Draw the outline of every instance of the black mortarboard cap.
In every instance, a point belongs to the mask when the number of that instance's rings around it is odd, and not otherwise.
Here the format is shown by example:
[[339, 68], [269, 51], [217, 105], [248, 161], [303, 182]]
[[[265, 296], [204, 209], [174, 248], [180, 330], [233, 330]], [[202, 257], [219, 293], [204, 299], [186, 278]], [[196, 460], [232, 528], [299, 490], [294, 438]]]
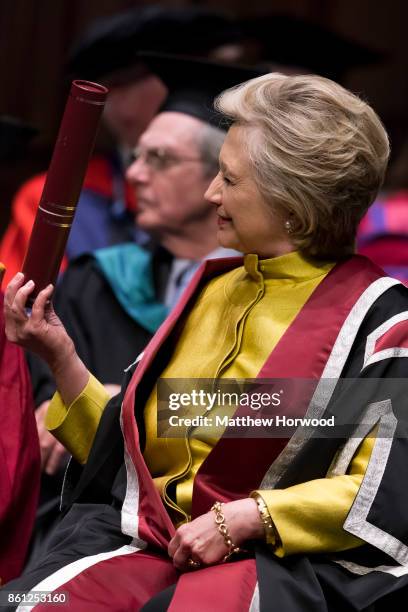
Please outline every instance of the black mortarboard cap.
[[28, 143], [38, 132], [35, 128], [13, 117], [4, 115], [0, 117], [0, 161], [10, 161], [22, 156]]
[[381, 52], [369, 49], [360, 44], [324, 28], [319, 25], [286, 15], [261, 15], [256, 17], [247, 19], [240, 22], [244, 37], [250, 40], [256, 41], [260, 44], [261, 61], [267, 61], [279, 64], [283, 66], [292, 66], [306, 69], [310, 72], [336, 80], [340, 80], [346, 71], [358, 65], [367, 65], [379, 62], [385, 56]]
[[150, 70], [160, 78], [168, 89], [168, 95], [160, 111], [169, 111], [178, 112], [192, 116], [222, 129], [228, 129], [229, 125], [215, 110], [213, 104], [215, 97], [225, 90], [238, 84], [266, 73], [267, 71], [249, 67], [215, 62], [203, 59], [196, 59], [166, 54], [142, 53], [138, 56], [144, 59]]
[[137, 8], [94, 21], [73, 47], [69, 55], [67, 69], [72, 76], [94, 80], [131, 67], [138, 61], [137, 52], [142, 51], [149, 51], [197, 56], [206, 56], [214, 49], [222, 45], [238, 41], [240, 36], [238, 27], [230, 18], [216, 11], [200, 7], [165, 7], [154, 5]]

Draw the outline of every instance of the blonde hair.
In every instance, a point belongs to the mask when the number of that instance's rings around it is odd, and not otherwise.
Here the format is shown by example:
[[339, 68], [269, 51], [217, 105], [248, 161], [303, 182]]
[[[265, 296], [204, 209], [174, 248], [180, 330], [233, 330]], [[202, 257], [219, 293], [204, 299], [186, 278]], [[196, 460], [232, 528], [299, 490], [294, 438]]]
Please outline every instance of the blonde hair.
[[268, 203], [282, 216], [282, 220], [290, 220], [292, 242], [306, 255], [322, 258], [336, 258], [353, 253], [358, 223], [375, 198], [383, 182], [389, 155], [389, 144], [387, 134], [378, 116], [368, 104], [336, 83], [324, 78], [312, 75], [292, 76], [272, 73], [254, 79], [225, 91], [216, 99], [215, 106], [229, 120], [245, 128], [245, 141], [257, 186]]

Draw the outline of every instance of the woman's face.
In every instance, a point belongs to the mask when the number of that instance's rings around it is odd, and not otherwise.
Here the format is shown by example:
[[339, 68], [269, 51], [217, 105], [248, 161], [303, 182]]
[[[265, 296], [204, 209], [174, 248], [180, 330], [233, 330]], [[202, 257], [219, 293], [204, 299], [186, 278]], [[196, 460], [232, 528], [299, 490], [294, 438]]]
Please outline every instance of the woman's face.
[[266, 202], [257, 187], [253, 177], [253, 171], [244, 145], [246, 128], [239, 126], [232, 126], [229, 131], [220, 153], [220, 171], [210, 185], [205, 195], [206, 199], [217, 207], [218, 221], [218, 239], [221, 246], [235, 249], [244, 253], [255, 253], [264, 258], [275, 257], [295, 250], [284, 227], [284, 219], [277, 215]]

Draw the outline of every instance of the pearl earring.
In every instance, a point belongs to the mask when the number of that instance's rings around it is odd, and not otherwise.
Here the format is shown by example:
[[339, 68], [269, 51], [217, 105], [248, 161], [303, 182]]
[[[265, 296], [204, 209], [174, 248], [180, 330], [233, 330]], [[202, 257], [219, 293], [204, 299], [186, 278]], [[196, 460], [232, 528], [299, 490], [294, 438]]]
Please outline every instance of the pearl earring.
[[286, 230], [288, 234], [292, 233], [293, 230], [291, 221], [290, 220], [286, 220], [284, 223], [285, 230]]

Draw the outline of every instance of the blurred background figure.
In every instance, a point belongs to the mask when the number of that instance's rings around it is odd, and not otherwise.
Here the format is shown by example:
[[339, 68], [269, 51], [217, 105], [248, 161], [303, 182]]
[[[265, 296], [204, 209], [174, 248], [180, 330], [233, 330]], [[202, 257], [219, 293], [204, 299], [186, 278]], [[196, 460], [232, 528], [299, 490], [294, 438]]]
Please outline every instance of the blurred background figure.
[[[70, 263], [56, 291], [54, 302], [57, 313], [67, 327], [83, 361], [104, 384], [121, 384], [124, 370], [144, 348], [153, 334], [178, 301], [184, 289], [203, 260], [240, 255], [233, 250], [220, 248], [217, 239], [217, 219], [215, 211], [203, 197], [207, 187], [218, 171], [218, 155], [224, 140], [226, 125], [219, 127], [219, 118], [211, 106], [217, 93], [226, 87], [259, 75], [260, 71], [201, 60], [180, 59], [176, 56], [145, 54], [145, 62], [169, 92], [159, 112], [146, 128], [133, 151], [133, 161], [126, 172], [139, 204], [134, 221], [150, 238], [143, 248], [134, 243], [116, 245], [85, 254]], [[56, 389], [52, 379], [39, 365], [39, 358], [30, 359], [36, 404], [50, 398]], [[107, 338], [106, 329], [115, 330]]]
[[407, 285], [408, 279], [408, 142], [407, 140], [398, 157], [390, 168], [386, 188], [364, 217], [360, 225], [358, 235], [358, 251], [371, 259], [386, 271], [389, 275], [398, 278]]
[[329, 27], [324, 27], [307, 20], [283, 14], [264, 14], [259, 16], [246, 18], [240, 21], [244, 43], [245, 55], [252, 61], [266, 66], [269, 71], [276, 71], [286, 74], [304, 74], [311, 73], [326, 77], [341, 83], [345, 81], [349, 71], [357, 67], [375, 65], [383, 59], [383, 53], [369, 48], [356, 42], [352, 38], [338, 34]]
[[[235, 251], [220, 247], [217, 240], [217, 212], [204, 198], [204, 194], [218, 170], [218, 157], [228, 125], [219, 128], [219, 117], [212, 107], [212, 100], [222, 89], [259, 75], [259, 71], [217, 63], [146, 54], [145, 62], [166, 87], [168, 95], [158, 114], [146, 128], [133, 152], [134, 161], [127, 170], [127, 177], [138, 199], [136, 222], [151, 237], [145, 247], [132, 243], [114, 245], [79, 257], [70, 263], [58, 287], [53, 301], [58, 315], [67, 327], [81, 358], [113, 396], [119, 391], [125, 368], [132, 363], [176, 304], [193, 275], [203, 261], [240, 255]], [[47, 365], [39, 357], [29, 354], [29, 360], [33, 383], [44, 476], [35, 540], [32, 546], [31, 558], [34, 562], [55, 520], [59, 518], [59, 491], [62, 483], [61, 470], [67, 461], [67, 451], [47, 430], [44, 423], [49, 401], [55, 390], [55, 381]]]
[[[133, 191], [125, 180], [125, 172], [130, 160], [130, 153], [140, 135], [158, 110], [166, 95], [166, 88], [138, 57], [139, 50], [174, 52], [194, 56], [217, 56], [218, 52], [240, 60], [239, 28], [226, 16], [208, 9], [196, 7], [168, 8], [157, 6], [147, 6], [98, 20], [92, 24], [72, 47], [66, 69], [69, 78], [80, 78], [103, 83], [109, 87], [110, 93], [104, 115], [105, 124], [111, 135], [111, 149], [107, 155], [96, 155], [91, 159], [79, 205], [66, 250], [67, 260], [86, 252], [112, 244], [143, 241], [144, 236], [137, 229], [134, 222], [134, 213], [137, 206]], [[6, 282], [21, 268], [35, 214], [45, 180], [45, 173], [31, 179], [22, 186], [13, 202], [11, 223], [0, 245], [0, 259], [6, 266]]]
[[[128, 243], [129, 248], [146, 242], [147, 236], [135, 223], [137, 207], [134, 185], [127, 183], [125, 175], [134, 148], [140, 136], [157, 112], [166, 97], [166, 87], [139, 56], [141, 50], [170, 51], [196, 56], [217, 55], [218, 51], [231, 57], [239, 56], [237, 26], [228, 18], [217, 12], [198, 7], [170, 8], [149, 5], [95, 21], [72, 47], [65, 67], [69, 78], [80, 78], [101, 82], [110, 88], [110, 96], [104, 115], [105, 125], [110, 134], [110, 150], [105, 154], [96, 154], [90, 161], [76, 216], [66, 250], [64, 270], [69, 260], [109, 245]], [[94, 264], [83, 267], [84, 262], [79, 263], [79, 278], [75, 273], [69, 277], [77, 288], [85, 277], [86, 295], [92, 301], [86, 305], [83, 290], [75, 296], [81, 304], [73, 305], [73, 312], [86, 311], [84, 325], [77, 329], [77, 342], [89, 339], [83, 349], [96, 360], [95, 366], [102, 367], [105, 357], [117, 348], [118, 372], [110, 382], [120, 383], [123, 369], [143, 347], [168, 312], [168, 306], [159, 303], [159, 318], [149, 325], [147, 309], [140, 311], [134, 303], [132, 308], [147, 317], [142, 325], [135, 321], [118, 302], [111, 288], [112, 282], [121, 296], [137, 294], [137, 285], [145, 297], [149, 280], [146, 275], [150, 268], [151, 255], [140, 249], [133, 275], [134, 282], [130, 284], [135, 257], [131, 257], [128, 249], [126, 253], [127, 267], [121, 270], [115, 282], [114, 275], [117, 271], [111, 257], [104, 268], [109, 268], [111, 284], [100, 270], [92, 275]], [[27, 181], [20, 189], [13, 202], [11, 222], [0, 245], [0, 260], [7, 266], [5, 283], [21, 268], [45, 178], [44, 172]], [[43, 426], [45, 410], [43, 399], [50, 396], [44, 388], [48, 379], [42, 369], [30, 363], [35, 390], [36, 418], [41, 447], [42, 467], [49, 472], [63, 469], [66, 455], [58, 444], [50, 445], [50, 436]], [[44, 476], [35, 539], [31, 548], [31, 558], [35, 556], [58, 510], [58, 495], [62, 479], [52, 480]], [[201, 241], [208, 245], [196, 260], [193, 251], [185, 261], [190, 264], [189, 275], [177, 290], [177, 296], [199, 263], [201, 256], [216, 249], [215, 228], [210, 233], [209, 227], [202, 225]], [[162, 271], [171, 272], [171, 254], [166, 254], [159, 265], [155, 259], [154, 279], [162, 278]], [[128, 346], [119, 347], [114, 341], [115, 333], [124, 325], [127, 330]], [[107, 317], [114, 322], [116, 314], [116, 326], [113, 330], [109, 344], [106, 334], [101, 332]], [[61, 308], [71, 308], [67, 290], [62, 292]], [[95, 307], [94, 298], [98, 303], [99, 318], [91, 315]], [[91, 330], [96, 326], [99, 337], [97, 344]], [[210, 177], [202, 186], [201, 200]], [[20, 154], [22, 149], [23, 131], [20, 138]], [[126, 285], [126, 293], [119, 290]], [[43, 390], [39, 395], [38, 386]]]
[[[23, 568], [34, 522], [38, 498], [40, 475], [40, 457], [34, 411], [31, 381], [24, 357], [24, 352], [6, 339], [4, 327], [3, 306], [3, 295], [0, 291], [0, 457], [0, 543], [0, 585], [19, 575]], [[23, 155], [28, 143], [35, 133], [34, 129], [17, 119], [3, 116], [0, 120], [0, 164], [3, 168]], [[4, 267], [0, 262], [0, 285], [4, 272]]]
[[5, 164], [9, 164], [14, 162], [19, 158], [25, 155], [28, 144], [38, 131], [35, 128], [13, 117], [5, 115], [1, 115], [0, 118], [0, 163]]
[[[37, 507], [40, 479], [40, 456], [30, 378], [24, 358], [24, 353], [6, 339], [4, 328], [3, 305], [3, 294], [0, 292], [0, 418], [1, 422], [0, 439], [1, 460], [0, 465], [0, 586], [20, 574], [23, 569], [32, 532]], [[0, 268], [0, 278], [5, 269]]]
[[[360, 65], [370, 65], [379, 61], [382, 55], [328, 29], [292, 16], [282, 15], [265, 15], [244, 19], [233, 19], [207, 8], [188, 6], [177, 8], [152, 5], [137, 8], [94, 21], [71, 47], [65, 66], [66, 79], [81, 78], [103, 83], [111, 89], [104, 115], [105, 125], [110, 135], [110, 149], [106, 154], [93, 156], [89, 165], [80, 202], [67, 247], [63, 270], [69, 260], [79, 255], [108, 245], [135, 241], [142, 244], [145, 237], [134, 224], [134, 213], [137, 205], [133, 192], [124, 177], [130, 153], [142, 132], [156, 113], [165, 97], [165, 88], [138, 57], [139, 50], [166, 52], [252, 64], [260, 64], [271, 70], [277, 70], [290, 74], [302, 72], [316, 73], [341, 82], [350, 69]], [[21, 268], [36, 209], [46, 176], [41, 174], [26, 182], [20, 189], [13, 202], [10, 224], [0, 244], [0, 260], [6, 264], [6, 282]]]

